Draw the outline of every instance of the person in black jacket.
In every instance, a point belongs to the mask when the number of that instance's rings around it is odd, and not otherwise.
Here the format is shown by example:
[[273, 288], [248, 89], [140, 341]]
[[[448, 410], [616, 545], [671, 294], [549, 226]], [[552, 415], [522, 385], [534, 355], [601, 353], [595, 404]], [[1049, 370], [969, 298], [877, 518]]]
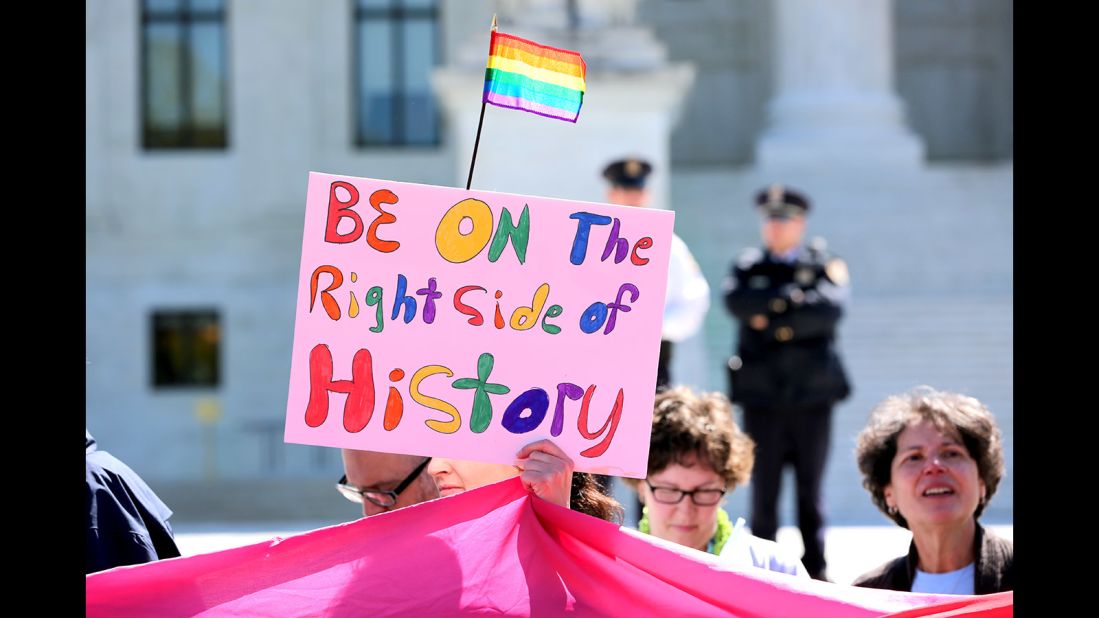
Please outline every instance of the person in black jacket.
[[874, 504], [894, 522], [913, 532], [909, 552], [855, 579], [855, 586], [915, 592], [979, 595], [1013, 590], [1013, 544], [980, 525], [978, 519], [997, 488], [1005, 470], [1001, 434], [990, 411], [976, 398], [922, 386], [904, 394], [888, 397], [875, 407], [865, 428], [858, 436], [856, 455], [865, 488], [870, 491]]
[[798, 522], [805, 550], [802, 560], [811, 577], [827, 580], [823, 538], [824, 512], [821, 485], [829, 448], [833, 405], [850, 394], [850, 384], [836, 349], [836, 332], [849, 290], [848, 271], [843, 260], [826, 252], [820, 238], [803, 245], [809, 201], [801, 192], [776, 184], [758, 193], [754, 202], [763, 219], [762, 228], [763, 249], [747, 248], [735, 261], [725, 285], [725, 305], [739, 323], [737, 353], [727, 361], [731, 400], [744, 410], [744, 428], [757, 444], [750, 525], [754, 535], [774, 541], [778, 527], [777, 506], [784, 466], [790, 463], [795, 471]]
[[168, 522], [172, 512], [132, 469], [109, 453], [98, 448], [96, 441], [86, 429], [86, 484], [87, 488], [86, 575], [118, 566], [144, 563], [181, 555]]

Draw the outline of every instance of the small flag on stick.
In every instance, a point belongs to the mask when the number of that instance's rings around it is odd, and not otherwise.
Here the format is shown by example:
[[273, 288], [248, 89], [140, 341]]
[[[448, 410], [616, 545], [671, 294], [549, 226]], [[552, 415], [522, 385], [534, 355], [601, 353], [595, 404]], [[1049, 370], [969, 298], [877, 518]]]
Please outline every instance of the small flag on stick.
[[576, 123], [583, 100], [585, 89], [586, 64], [579, 53], [547, 46], [493, 30], [491, 34], [490, 50], [487, 65], [483, 95], [483, 102], [503, 107], [523, 110], [548, 117]]
[[527, 111], [548, 117], [576, 123], [586, 89], [586, 65], [579, 53], [542, 45], [519, 37], [498, 33], [494, 14], [491, 29], [490, 48], [486, 71], [481, 110], [466, 187], [470, 190], [484, 118], [486, 104]]

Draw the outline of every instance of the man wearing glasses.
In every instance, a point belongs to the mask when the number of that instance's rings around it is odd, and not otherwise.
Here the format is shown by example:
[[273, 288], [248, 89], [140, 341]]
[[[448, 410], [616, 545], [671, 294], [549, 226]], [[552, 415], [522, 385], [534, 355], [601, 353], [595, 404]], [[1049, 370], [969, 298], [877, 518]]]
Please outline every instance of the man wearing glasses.
[[338, 491], [349, 500], [361, 504], [364, 516], [371, 516], [440, 497], [434, 479], [425, 471], [431, 458], [415, 456], [346, 449], [342, 449], [345, 474], [337, 484]]

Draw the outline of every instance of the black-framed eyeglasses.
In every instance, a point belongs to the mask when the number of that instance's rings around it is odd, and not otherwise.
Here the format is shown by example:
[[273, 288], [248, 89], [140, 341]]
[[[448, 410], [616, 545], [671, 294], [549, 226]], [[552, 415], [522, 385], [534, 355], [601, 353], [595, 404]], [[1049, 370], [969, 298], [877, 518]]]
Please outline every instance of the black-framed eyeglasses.
[[690, 496], [693, 503], [698, 506], [713, 506], [719, 503], [727, 489], [697, 489], [690, 491], [669, 487], [654, 486], [647, 478], [646, 483], [650, 489], [654, 499], [658, 502], [666, 504], [678, 504], [686, 496]]
[[399, 495], [410, 485], [431, 461], [431, 456], [422, 462], [398, 485], [392, 490], [385, 490], [374, 488], [367, 488], [363, 489], [347, 484], [346, 474], [341, 477], [336, 486], [337, 490], [348, 500], [362, 504], [364, 499], [379, 507], [390, 508], [395, 505]]

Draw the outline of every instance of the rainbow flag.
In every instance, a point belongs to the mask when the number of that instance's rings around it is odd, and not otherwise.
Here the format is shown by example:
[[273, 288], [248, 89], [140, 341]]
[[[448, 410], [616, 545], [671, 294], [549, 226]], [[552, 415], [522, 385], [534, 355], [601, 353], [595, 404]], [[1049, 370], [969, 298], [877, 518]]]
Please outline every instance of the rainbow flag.
[[538, 44], [525, 39], [492, 31], [483, 95], [483, 101], [497, 106], [523, 110], [544, 116], [576, 122], [582, 103], [585, 90], [586, 65], [579, 53]]

